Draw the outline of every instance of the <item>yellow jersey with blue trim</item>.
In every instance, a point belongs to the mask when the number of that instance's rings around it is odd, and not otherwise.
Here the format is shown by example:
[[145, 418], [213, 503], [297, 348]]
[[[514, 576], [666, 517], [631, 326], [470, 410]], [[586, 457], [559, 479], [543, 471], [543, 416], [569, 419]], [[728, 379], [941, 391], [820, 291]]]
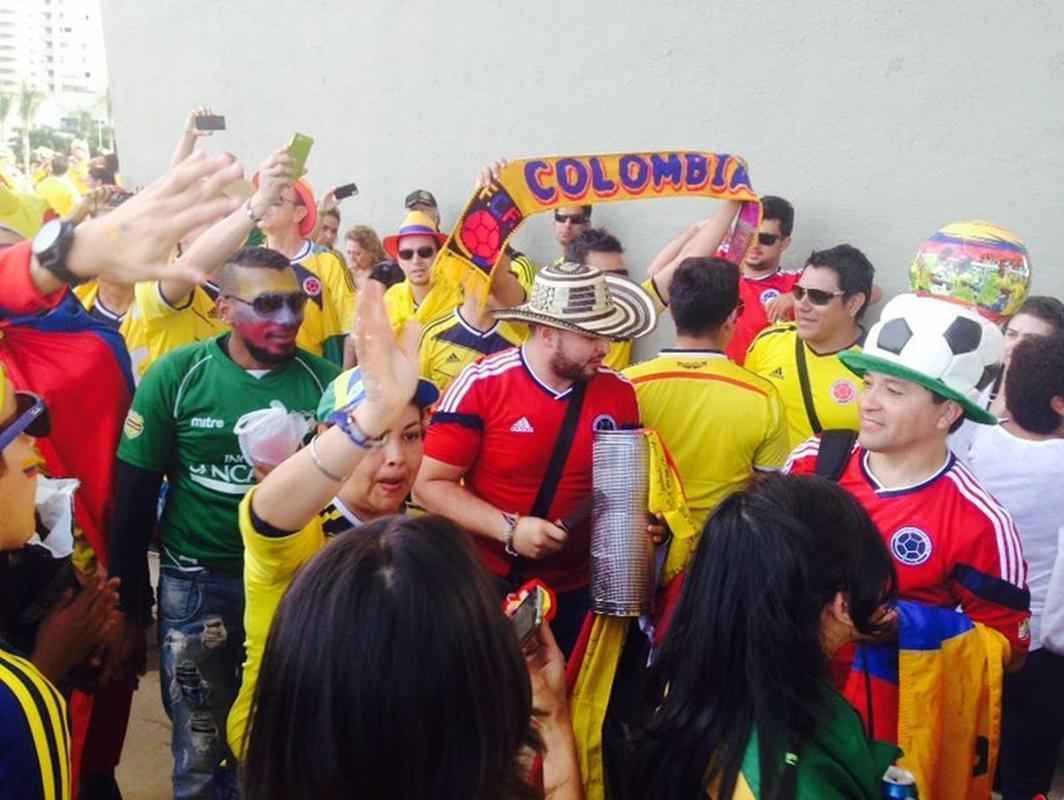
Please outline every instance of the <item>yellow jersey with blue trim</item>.
[[419, 345], [420, 375], [433, 382], [442, 394], [468, 365], [481, 358], [521, 344], [527, 337], [527, 326], [498, 320], [486, 330], [480, 330], [465, 320], [460, 306], [449, 316], [438, 319], [424, 328]]
[[0, 640], [0, 784], [4, 798], [29, 798], [45, 800], [69, 800], [71, 793], [70, 737], [65, 700], [56, 688], [28, 659], [22, 658]]
[[[335, 257], [310, 241], [304, 241], [302, 248], [289, 260], [303, 291], [307, 295], [308, 301], [304, 311], [304, 319], [296, 340], [297, 346], [315, 355], [322, 356], [340, 367], [343, 362], [344, 337], [353, 326], [353, 299], [348, 297], [354, 289], [348, 289], [346, 271]], [[342, 318], [345, 313], [350, 313], [352, 317], [351, 323], [345, 327]]]

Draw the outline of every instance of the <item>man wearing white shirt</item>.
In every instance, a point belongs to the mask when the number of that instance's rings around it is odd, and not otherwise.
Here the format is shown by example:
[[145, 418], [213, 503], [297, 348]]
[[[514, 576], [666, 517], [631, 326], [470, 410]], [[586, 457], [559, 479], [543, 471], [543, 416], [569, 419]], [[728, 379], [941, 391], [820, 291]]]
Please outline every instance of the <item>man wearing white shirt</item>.
[[1031, 598], [1031, 641], [1029, 654], [1022, 670], [1005, 678], [1002, 738], [998, 769], [998, 786], [1004, 800], [1028, 800], [1039, 793], [1048, 794], [1064, 732], [1064, 654], [1053, 653], [1042, 646], [1042, 623], [1048, 608], [1064, 601], [1064, 597], [1048, 597], [1051, 576], [1058, 556], [1059, 529], [1064, 519], [1064, 398], [1064, 331], [1048, 336], [1032, 336], [1019, 343], [1012, 352], [1005, 382], [1007, 416], [999, 426], [973, 426], [967, 437], [952, 443], [986, 489], [1009, 511], [1018, 530], [1029, 567], [1028, 582]]

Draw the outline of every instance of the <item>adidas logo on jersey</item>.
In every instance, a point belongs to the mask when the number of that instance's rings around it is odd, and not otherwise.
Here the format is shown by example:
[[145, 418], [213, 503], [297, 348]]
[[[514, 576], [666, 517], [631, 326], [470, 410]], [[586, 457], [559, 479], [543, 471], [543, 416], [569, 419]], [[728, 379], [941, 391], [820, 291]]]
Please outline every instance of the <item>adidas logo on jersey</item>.
[[770, 373], [770, 377], [781, 380], [784, 380], [784, 376], [783, 371], [781, 367], [778, 367]]
[[447, 362], [450, 363], [459, 362], [461, 359], [453, 352], [448, 355]]
[[511, 426], [510, 431], [518, 433], [534, 433], [534, 429], [527, 417], [523, 417]]

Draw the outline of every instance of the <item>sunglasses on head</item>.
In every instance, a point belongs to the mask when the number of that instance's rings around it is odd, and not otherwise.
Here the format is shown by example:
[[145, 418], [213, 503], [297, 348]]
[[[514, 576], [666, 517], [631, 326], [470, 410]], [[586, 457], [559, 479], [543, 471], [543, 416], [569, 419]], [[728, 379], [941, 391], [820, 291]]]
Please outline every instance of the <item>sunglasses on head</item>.
[[835, 298], [845, 295], [845, 291], [829, 291], [812, 288], [807, 288], [797, 285], [792, 288], [791, 292], [795, 299], [800, 302], [808, 296], [810, 303], [817, 306], [826, 306]]
[[260, 316], [271, 316], [280, 311], [285, 304], [292, 313], [299, 314], [304, 310], [309, 297], [301, 292], [287, 294], [273, 293], [267, 293], [259, 295], [250, 301], [234, 295], [227, 295], [232, 299], [249, 306]]
[[758, 243], [763, 246], [774, 246], [780, 239], [782, 237], [778, 234], [762, 233], [757, 234]]
[[557, 223], [562, 224], [569, 223], [573, 225], [582, 225], [588, 223], [588, 217], [583, 214], [568, 215], [556, 212], [555, 211], [554, 218]]
[[398, 256], [400, 260], [406, 261], [413, 260], [415, 253], [419, 257], [425, 259], [433, 257], [437, 250], [431, 246], [424, 246], [416, 249], [402, 249], [398, 250]]
[[36, 438], [47, 436], [50, 432], [50, 419], [47, 407], [41, 397], [24, 391], [15, 394], [16, 402], [16, 412], [14, 420], [7, 427], [0, 430], [0, 451], [4, 450], [24, 432]]

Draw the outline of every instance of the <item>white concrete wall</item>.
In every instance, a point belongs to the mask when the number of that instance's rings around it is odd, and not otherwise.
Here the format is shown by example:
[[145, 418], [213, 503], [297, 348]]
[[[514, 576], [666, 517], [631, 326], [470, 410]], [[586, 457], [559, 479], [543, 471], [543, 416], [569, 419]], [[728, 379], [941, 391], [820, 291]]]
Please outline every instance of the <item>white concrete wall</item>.
[[[228, 117], [229, 131], [210, 140], [211, 148], [232, 150], [253, 165], [297, 130], [316, 137], [309, 177], [318, 189], [355, 179], [363, 194], [342, 205], [344, 227], [364, 221], [387, 233], [401, 221], [403, 196], [414, 187], [436, 192], [447, 225], [466, 202], [477, 167], [494, 157], [678, 148], [732, 151], [747, 158], [755, 190], [789, 197], [798, 211], [790, 264], [799, 265], [809, 250], [849, 240], [869, 254], [888, 295], [905, 287], [908, 266], [917, 244], [945, 222], [982, 217], [1014, 229], [1025, 238], [1032, 258], [1035, 291], [1064, 296], [1064, 43], [1064, 3], [1046, 0], [944, 2], [747, 2], [592, 0], [488, 1], [248, 0], [103, 0], [103, 17], [123, 173], [143, 182], [163, 171], [188, 109], [203, 102]], [[658, 201], [602, 206], [594, 217], [621, 237], [637, 270], [671, 236], [710, 208], [706, 201]], [[515, 241], [540, 261], [556, 255], [546, 216], [528, 222]], [[668, 339], [668, 324], [641, 351]]]

